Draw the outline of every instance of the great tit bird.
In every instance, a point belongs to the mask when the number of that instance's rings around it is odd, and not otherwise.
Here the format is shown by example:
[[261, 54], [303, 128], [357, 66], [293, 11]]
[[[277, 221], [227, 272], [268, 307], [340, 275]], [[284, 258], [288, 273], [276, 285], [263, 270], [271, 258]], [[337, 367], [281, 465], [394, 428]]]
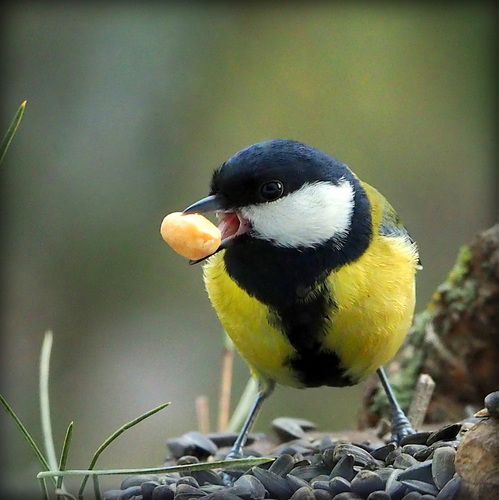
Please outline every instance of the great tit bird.
[[394, 441], [414, 432], [394, 396], [382, 367], [397, 352], [411, 324], [415, 305], [415, 274], [419, 264], [418, 250], [392, 207], [378, 191], [361, 180], [342, 162], [320, 150], [293, 140], [275, 139], [254, 144], [236, 153], [214, 172], [209, 196], [189, 206], [183, 213], [216, 212], [222, 236], [221, 247], [204, 263], [204, 280], [209, 297], [222, 325], [258, 382], [258, 395], [228, 457], [241, 457], [244, 444], [262, 403], [272, 392], [276, 383], [301, 388], [324, 386], [352, 386], [377, 370], [392, 407], [392, 429]]

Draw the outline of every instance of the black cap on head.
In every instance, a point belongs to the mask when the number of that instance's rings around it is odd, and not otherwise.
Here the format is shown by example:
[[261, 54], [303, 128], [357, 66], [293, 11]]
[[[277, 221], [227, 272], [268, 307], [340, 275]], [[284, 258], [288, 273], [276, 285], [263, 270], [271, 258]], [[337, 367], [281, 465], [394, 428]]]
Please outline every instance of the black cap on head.
[[306, 183], [311, 183], [319, 181], [328, 181], [336, 184], [340, 178], [350, 179], [352, 175], [348, 167], [333, 157], [322, 151], [300, 142], [287, 139], [273, 139], [254, 144], [236, 153], [214, 172], [212, 180], [210, 193], [216, 195], [226, 207], [239, 207], [269, 201], [261, 197], [260, 189], [263, 185], [271, 181], [279, 181], [282, 185], [282, 196], [301, 188]]

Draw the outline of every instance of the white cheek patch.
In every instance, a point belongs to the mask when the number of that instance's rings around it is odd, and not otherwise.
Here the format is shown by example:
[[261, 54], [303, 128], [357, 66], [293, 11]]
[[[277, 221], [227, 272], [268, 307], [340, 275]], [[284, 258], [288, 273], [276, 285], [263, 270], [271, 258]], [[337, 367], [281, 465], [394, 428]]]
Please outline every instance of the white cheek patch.
[[354, 202], [354, 189], [350, 182], [342, 179], [337, 186], [327, 182], [319, 182], [308, 184], [282, 198], [275, 201], [246, 207], [241, 209], [241, 214], [251, 222], [255, 237], [272, 241], [279, 246], [286, 247], [314, 247], [334, 237], [336, 245], [340, 247], [350, 228]]

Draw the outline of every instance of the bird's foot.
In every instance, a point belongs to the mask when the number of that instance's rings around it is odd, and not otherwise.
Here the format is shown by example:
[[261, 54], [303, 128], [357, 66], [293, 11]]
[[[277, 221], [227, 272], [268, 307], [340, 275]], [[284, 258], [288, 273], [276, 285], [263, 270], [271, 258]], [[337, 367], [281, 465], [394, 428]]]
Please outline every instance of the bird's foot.
[[405, 414], [401, 410], [394, 413], [392, 420], [392, 433], [391, 440], [398, 445], [399, 445], [403, 438], [407, 436], [416, 433], [412, 426]]
[[225, 459], [228, 460], [238, 459], [243, 458], [243, 452], [241, 448], [234, 448], [226, 455]]
[[[230, 450], [230, 452], [226, 455], [225, 460], [230, 460], [239, 459], [244, 457], [243, 452], [241, 447], [235, 447]], [[229, 487], [233, 486], [234, 482], [237, 478], [233, 477], [229, 472], [223, 471], [221, 475], [223, 483], [225, 486]]]

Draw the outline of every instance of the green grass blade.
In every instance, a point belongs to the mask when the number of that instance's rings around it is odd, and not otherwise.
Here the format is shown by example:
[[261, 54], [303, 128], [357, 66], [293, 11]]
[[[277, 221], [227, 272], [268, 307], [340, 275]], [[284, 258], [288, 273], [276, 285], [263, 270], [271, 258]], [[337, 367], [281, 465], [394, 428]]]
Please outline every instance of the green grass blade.
[[[70, 442], [71, 443], [74, 424], [73, 422], [70, 422], [67, 429], [63, 443], [59, 463], [58, 470], [65, 470], [69, 451]], [[62, 486], [63, 478], [59, 476], [56, 487], [59, 489], [63, 489], [63, 484]]]
[[[118, 429], [110, 436], [104, 441], [94, 454], [89, 466], [88, 469], [91, 470], [94, 468], [95, 464], [102, 453], [117, 437], [130, 428], [141, 422], [141, 421], [158, 412], [168, 406], [170, 402], [161, 405], [147, 412], [133, 420], [125, 424]], [[79, 498], [83, 493], [88, 477], [85, 477], [83, 480], [79, 490], [78, 494]]]
[[44, 439], [45, 450], [48, 462], [52, 470], [58, 470], [58, 463], [56, 455], [51, 422], [49, 394], [49, 377], [50, 359], [53, 340], [53, 336], [51, 331], [46, 331], [43, 341], [40, 358], [39, 377], [40, 405], [42, 434]]
[[127, 423], [122, 426], [118, 429], [110, 436], [105, 440], [94, 454], [93, 458], [90, 464], [89, 469], [93, 469], [93, 468], [99, 457], [102, 453], [117, 437], [130, 428], [134, 426], [149, 417], [167, 407], [171, 403], [169, 402], [161, 405], [147, 412]]
[[39, 478], [40, 487], [42, 491], [43, 496], [43, 500], [49, 500], [49, 495], [47, 487], [45, 480], [45, 478]]
[[58, 499], [60, 498], [64, 498], [70, 500], [77, 500], [76, 497], [65, 491], [64, 490], [56, 489], [55, 493]]
[[102, 498], [99, 480], [99, 476], [98, 475], [94, 475], [92, 479], [93, 479], [94, 495], [95, 500], [101, 500]]
[[46, 471], [50, 471], [50, 467], [48, 461], [47, 461], [37, 445], [34, 440], [13, 410], [4, 398], [0, 394], [0, 402], [3, 406], [6, 411], [11, 417], [21, 433], [33, 450], [36, 456]]
[[67, 429], [63, 443], [59, 464], [59, 470], [64, 470], [66, 465], [69, 449], [70, 444], [72, 439], [72, 435], [74, 426], [74, 422], [70, 422]]
[[4, 137], [0, 146], [0, 163], [1, 163], [11, 142], [23, 116], [27, 101], [24, 101], [19, 107], [13, 120], [10, 125], [9, 129]]
[[249, 411], [258, 392], [258, 388], [257, 383], [254, 377], [250, 377], [245, 388], [233, 413], [228, 425], [228, 431], [236, 432], [242, 425]]
[[37, 474], [38, 479], [57, 476], [83, 476], [88, 477], [93, 476], [116, 475], [126, 475], [149, 474], [166, 473], [181, 472], [186, 473], [194, 471], [205, 470], [217, 468], [245, 469], [275, 460], [275, 457], [257, 457], [253, 458], [249, 458], [225, 460], [173, 466], [133, 469], [110, 469], [100, 470], [96, 469], [88, 470], [75, 470], [53, 471], [45, 471]]

